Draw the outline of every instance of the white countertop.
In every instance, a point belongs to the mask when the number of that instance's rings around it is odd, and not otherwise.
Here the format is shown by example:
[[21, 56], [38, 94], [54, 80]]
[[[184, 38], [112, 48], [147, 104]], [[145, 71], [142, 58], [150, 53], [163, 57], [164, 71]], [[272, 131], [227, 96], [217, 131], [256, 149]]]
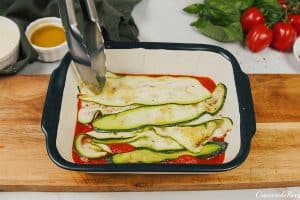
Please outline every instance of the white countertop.
[[[135, 7], [133, 14], [136, 23], [139, 28], [140, 33], [139, 37], [140, 41], [151, 42], [167, 42], [190, 43], [205, 43], [220, 46], [228, 50], [236, 57], [240, 64], [243, 71], [247, 73], [300, 73], [300, 63], [298, 63], [292, 53], [284, 53], [276, 51], [270, 48], [265, 49], [261, 52], [253, 54], [240, 43], [220, 43], [204, 36], [192, 27], [188, 25], [197, 18], [196, 17], [183, 12], [182, 8], [192, 3], [199, 2], [199, 0], [182, 0], [178, 1], [172, 0], [144, 0]], [[21, 73], [35, 73], [46, 74], [51, 72], [53, 68], [57, 67], [58, 63], [43, 63], [35, 62], [24, 69]]]
[[[247, 73], [300, 73], [300, 65], [293, 56], [292, 53], [283, 53], [277, 52], [269, 48], [257, 54], [253, 54], [240, 44], [223, 44], [212, 40], [202, 35], [188, 25], [196, 18], [186, 14], [182, 11], [183, 7], [194, 2], [200, 2], [197, 0], [183, 0], [179, 1], [171, 0], [143, 0], [135, 9], [133, 13], [134, 18], [139, 28], [141, 41], [158, 42], [202, 43], [218, 45], [231, 51], [237, 58], [243, 70]], [[26, 200], [30, 200], [41, 199], [46, 200], [50, 199], [61, 200], [70, 199], [74, 200], [78, 199], [101, 200], [127, 199], [134, 200], [142, 199], [146, 200], [155, 199], [170, 199], [175, 200], [183, 199], [187, 197], [192, 200], [204, 199], [209, 197], [215, 199], [227, 199], [229, 200], [242, 198], [243, 200], [262, 199], [300, 199], [300, 187], [292, 188], [262, 189], [211, 191], [179, 192], [154, 192], [150, 193], [146, 192], [136, 193], [62, 193], [14, 192], [12, 193], [4, 192], [0, 193], [0, 199], [7, 200], [19, 199]], [[53, 63], [46, 63], [34, 62], [26, 67], [21, 73], [26, 74], [49, 74], [58, 66], [59, 62]]]

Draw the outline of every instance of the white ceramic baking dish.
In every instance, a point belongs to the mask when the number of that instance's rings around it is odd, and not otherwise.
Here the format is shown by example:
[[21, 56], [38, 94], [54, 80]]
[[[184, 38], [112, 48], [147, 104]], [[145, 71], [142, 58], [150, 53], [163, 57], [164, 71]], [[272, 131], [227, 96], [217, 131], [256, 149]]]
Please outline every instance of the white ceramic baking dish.
[[66, 169], [89, 172], [105, 172], [136, 173], [140, 172], [147, 173], [199, 173], [208, 173], [229, 170], [238, 166], [246, 159], [250, 148], [251, 139], [255, 131], [255, 120], [252, 99], [248, 77], [241, 70], [235, 58], [227, 51], [219, 47], [209, 45], [157, 43], [106, 43], [107, 66], [107, 70], [118, 73], [143, 74], [165, 74], [202, 76], [211, 77], [214, 81], [224, 83], [227, 87], [227, 98], [222, 110], [222, 114], [231, 118], [235, 125], [226, 138], [228, 145], [225, 156], [224, 164], [214, 165], [195, 165], [183, 164], [179, 165], [169, 164], [122, 164], [118, 165], [114, 164], [99, 165], [89, 164], [75, 164], [72, 158], [72, 149], [77, 110], [78, 79], [73, 70], [73, 64], [71, 61], [71, 57], [68, 53], [59, 66], [52, 74], [46, 99], [42, 122], [42, 128], [46, 136], [46, 142], [49, 155], [52, 160], [58, 165]]

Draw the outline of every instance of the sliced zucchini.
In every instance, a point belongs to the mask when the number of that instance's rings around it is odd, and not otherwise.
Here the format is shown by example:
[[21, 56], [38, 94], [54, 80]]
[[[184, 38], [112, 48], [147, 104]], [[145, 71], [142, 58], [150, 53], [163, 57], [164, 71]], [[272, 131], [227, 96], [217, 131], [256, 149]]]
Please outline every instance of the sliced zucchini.
[[90, 108], [86, 107], [87, 108], [81, 108], [78, 112], [78, 121], [83, 124], [87, 124], [92, 122], [95, 116], [98, 112], [102, 112], [94, 108]]
[[100, 147], [102, 150], [111, 154], [113, 153], [108, 145], [104, 144], [100, 144], [94, 143], [96, 144], [92, 143], [91, 142], [92, 145]]
[[184, 121], [188, 121], [198, 117], [200, 115], [205, 112], [205, 106], [202, 102], [202, 104], [190, 105], [184, 105], [170, 104], [158, 106], [146, 106], [133, 109], [122, 112], [115, 114], [108, 115], [95, 119], [92, 124], [94, 128], [100, 131], [129, 131], [133, 130], [147, 126], [154, 126], [171, 125], [179, 123]]
[[98, 115], [99, 113], [99, 116], [104, 115], [117, 113], [121, 112], [138, 107], [140, 106], [136, 105], [121, 107], [116, 107], [101, 105], [89, 102], [83, 102], [86, 104], [81, 108], [79, 109], [78, 114], [78, 121], [81, 123], [85, 124], [90, 123], [93, 121], [94, 117]]
[[105, 140], [93, 139], [92, 143], [97, 144], [102, 144], [121, 143], [127, 143], [137, 148], [146, 148], [151, 149], [157, 151], [178, 150], [181, 150], [185, 148], [169, 137], [164, 137], [157, 134], [156, 133], [153, 129], [148, 129], [139, 133], [135, 133], [137, 134], [135, 137], [131, 138], [123, 139]]
[[221, 121], [219, 120], [217, 121], [219, 128], [216, 129], [213, 134], [212, 137], [217, 137], [222, 138], [220, 137], [225, 137], [228, 132], [232, 130], [233, 126], [233, 122], [230, 118], [226, 117], [225, 117], [221, 119], [223, 120]]
[[[189, 127], [185, 126], [163, 127], [158, 127], [148, 128], [144, 130], [139, 130], [135, 132], [124, 132], [119, 134], [124, 134], [129, 133], [137, 136], [129, 138], [107, 139], [94, 139], [93, 142], [96, 143], [106, 144], [113, 143], [128, 143], [138, 148], [146, 148], [151, 149], [156, 151], [177, 150], [187, 149], [192, 152], [197, 153], [201, 151], [203, 146], [215, 133], [224, 135], [233, 128], [232, 121], [228, 118], [223, 118], [219, 119], [213, 120], [200, 124]], [[96, 132], [97, 135], [101, 135], [102, 133], [98, 133]], [[113, 134], [111, 133], [103, 133], [104, 134]]]
[[154, 127], [155, 131], [160, 135], [170, 137], [186, 148], [188, 150], [192, 152], [197, 153], [201, 151], [203, 146], [206, 142], [209, 139], [216, 134], [220, 134], [223, 136], [232, 129], [233, 125], [231, 118], [219, 118], [221, 119], [216, 119], [205, 122], [198, 124], [194, 124], [191, 126], [182, 125], [178, 126], [168, 127]]
[[109, 154], [105, 151], [99, 146], [98, 146], [91, 144], [91, 140], [93, 140], [88, 136], [84, 134], [81, 134], [77, 136], [74, 141], [74, 145], [75, 149], [80, 156], [91, 159], [94, 159], [106, 156]]
[[206, 100], [206, 110], [208, 114], [214, 115], [218, 113], [222, 108], [225, 102], [225, 101], [227, 94], [227, 89], [225, 85], [221, 83], [219, 83], [216, 87], [214, 91], [213, 92], [212, 97]]
[[[87, 134], [82, 134], [76, 137], [74, 144], [77, 151], [82, 156], [93, 159], [105, 156], [112, 151], [110, 149], [106, 144], [117, 143], [127, 143], [138, 148], [144, 148], [156, 151], [181, 151], [185, 149], [190, 150], [185, 152], [189, 152], [189, 155], [202, 156], [206, 155], [211, 156], [212, 147], [217, 148], [216, 145], [211, 145], [207, 146], [207, 144], [214, 144], [217, 142], [207, 142], [215, 133], [224, 135], [233, 128], [232, 120], [228, 118], [221, 118], [223, 119], [212, 120], [197, 126], [187, 127], [179, 127], [150, 128], [134, 132], [116, 133], [103, 133], [91, 132]], [[102, 134], [131, 134], [135, 137], [127, 138], [116, 138], [102, 137], [110, 139], [94, 139], [93, 134], [99, 135]]]
[[196, 153], [200, 152], [203, 146], [208, 139], [212, 136], [214, 131], [218, 128], [218, 124], [214, 121], [209, 121], [208, 123], [202, 124], [198, 126], [190, 127], [182, 127], [178, 126], [170, 127], [155, 127], [155, 131], [161, 136], [170, 137], [186, 148], [188, 150], [192, 152]]
[[97, 92], [89, 92], [92, 87], [82, 82], [80, 86], [81, 95], [79, 96], [80, 100], [93, 102], [104, 105], [113, 106], [125, 106], [137, 104], [144, 105], [159, 105], [171, 103], [182, 104], [188, 104], [197, 103], [211, 97], [211, 93], [196, 79], [188, 77], [181, 77], [163, 76], [159, 77], [139, 76], [129, 76], [131, 75], [112, 77], [111, 75], [107, 77], [105, 85], [101, 93], [97, 95], [93, 95]]
[[86, 134], [96, 139], [102, 140], [113, 139], [125, 139], [132, 138], [136, 136], [136, 132], [102, 132], [90, 131], [92, 132], [87, 132]]
[[194, 120], [188, 122], [184, 122], [177, 125], [181, 126], [196, 126], [207, 122], [213, 120], [222, 119], [222, 117], [218, 116], [214, 116], [210, 114], [207, 113], [198, 118]]
[[129, 131], [133, 130], [147, 126], [159, 126], [172, 125], [193, 120], [198, 118], [202, 115], [206, 113], [214, 114], [220, 110], [224, 103], [226, 95], [226, 87], [222, 84], [218, 84], [214, 92], [212, 97], [202, 102], [196, 104], [188, 105], [168, 104], [164, 105], [152, 106], [144, 106], [124, 111], [119, 113], [107, 115], [97, 118], [93, 122], [93, 127], [101, 131]]
[[228, 144], [229, 143], [224, 142], [212, 141], [208, 141], [203, 147], [200, 152], [194, 155], [195, 156], [201, 158], [209, 158], [214, 157], [226, 151]]
[[140, 135], [144, 135], [138, 139], [132, 142], [130, 142], [130, 144], [138, 148], [144, 148], [151, 149], [157, 151], [179, 150], [183, 150], [184, 148], [183, 146], [179, 144], [175, 141], [168, 137], [163, 137], [156, 134], [154, 130], [149, 130], [145, 132]]
[[132, 151], [133, 152], [124, 153], [120, 154], [112, 155], [112, 162], [116, 164], [135, 163], [156, 163], [167, 160], [172, 160], [177, 158], [183, 155], [190, 155], [202, 158], [214, 157], [221, 153], [225, 151], [227, 147], [227, 143], [223, 142], [210, 142], [205, 145], [204, 146], [200, 152], [196, 154], [188, 151], [182, 151], [166, 153], [158, 152], [145, 149]]
[[91, 143], [94, 144], [108, 144], [123, 143], [129, 143], [134, 141], [138, 138], [134, 137], [131, 137], [133, 138], [117, 139], [118, 138], [114, 139], [93, 139]]
[[233, 122], [232, 119], [231, 119], [228, 117], [223, 117], [222, 120], [217, 120], [217, 123], [219, 123], [219, 128], [226, 132], [230, 131], [231, 130], [233, 126]]

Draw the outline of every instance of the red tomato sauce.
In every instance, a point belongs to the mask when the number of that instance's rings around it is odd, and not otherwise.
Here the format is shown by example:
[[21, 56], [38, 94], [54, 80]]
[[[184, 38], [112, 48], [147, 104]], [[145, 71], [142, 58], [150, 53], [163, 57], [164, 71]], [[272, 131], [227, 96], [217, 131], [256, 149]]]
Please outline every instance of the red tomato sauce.
[[212, 139], [213, 141], [224, 142], [225, 138], [223, 137], [213, 137]]
[[224, 161], [225, 157], [225, 153], [222, 153], [217, 156], [210, 158], [206, 159], [202, 159], [189, 155], [185, 155], [181, 156], [174, 160], [168, 161], [163, 162], [163, 163], [170, 164], [222, 164]]
[[[173, 164], [221, 164], [224, 162], [225, 152], [215, 157], [207, 159], [202, 159], [188, 155], [181, 156], [174, 160], [169, 161], [165, 161], [162, 163]], [[75, 163], [82, 164], [108, 164], [109, 162], [107, 158], [94, 159], [90, 159], [84, 158], [79, 155], [73, 147], [72, 152], [72, 156]], [[193, 76], [173, 75], [169, 75], [176, 77], [191, 77], [197, 79], [205, 88], [211, 92], [213, 92], [216, 86], [216, 84], [212, 79], [208, 77]], [[129, 144], [122, 144], [118, 143], [116, 144], [107, 144], [111, 150], [113, 154], [124, 153], [134, 151], [135, 147]], [[78, 136], [76, 135], [84, 133], [94, 130], [91, 124], [82, 124], [77, 121], [76, 123], [74, 136]], [[150, 74], [152, 75], [145, 74], [145, 76], [157, 77], [164, 76], [168, 75], [162, 74]], [[78, 112], [82, 105], [80, 100], [78, 100], [77, 108]], [[224, 141], [224, 138], [213, 138], [213, 140], [220, 141]], [[135, 75], [139, 76], [144, 74], [118, 74], [121, 75], [130, 75], [135, 76]]]
[[129, 144], [125, 143], [121, 144], [123, 143], [116, 143], [112, 144], [107, 144], [108, 148], [109, 147], [113, 154], [124, 153], [128, 152], [136, 150], [135, 149], [135, 147]]

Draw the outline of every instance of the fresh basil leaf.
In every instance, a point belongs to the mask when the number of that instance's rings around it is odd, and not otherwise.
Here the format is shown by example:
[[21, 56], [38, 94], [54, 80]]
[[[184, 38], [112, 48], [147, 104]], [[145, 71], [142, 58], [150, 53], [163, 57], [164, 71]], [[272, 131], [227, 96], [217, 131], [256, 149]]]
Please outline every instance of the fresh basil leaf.
[[241, 13], [245, 10], [253, 5], [255, 0], [204, 0], [204, 4], [201, 4], [201, 8], [198, 8], [199, 4], [194, 4], [186, 8], [185, 7], [185, 11], [191, 13], [195, 13], [193, 14], [199, 13], [199, 19], [195, 22], [190, 25], [197, 27], [201, 33], [211, 38], [221, 42], [229, 42], [242, 41], [243, 37], [243, 33], [242, 28], [240, 22]]
[[250, 7], [254, 5], [254, 0], [231, 0], [230, 2], [232, 6], [241, 11], [243, 11]]
[[222, 26], [226, 26], [234, 22], [239, 22], [240, 20], [240, 11], [234, 8], [230, 5], [222, 4], [218, 4], [220, 5], [215, 5], [213, 6], [209, 5], [205, 5], [205, 8], [202, 10], [201, 15], [210, 20], [213, 24]]
[[206, 5], [214, 6], [223, 5], [228, 5], [236, 9], [241, 11], [245, 10], [250, 7], [254, 5], [254, 0], [223, 0], [205, 0], [204, 3]]
[[242, 11], [254, 5], [254, 0], [221, 0], [205, 0], [204, 3], [207, 6], [216, 7], [214, 8], [219, 8], [223, 6], [230, 7], [237, 10]]
[[188, 13], [191, 14], [197, 14], [201, 11], [204, 6], [203, 4], [194, 4], [190, 5], [184, 8], [183, 10]]
[[264, 15], [268, 26], [272, 26], [273, 25], [281, 19], [284, 14], [284, 12], [278, 0], [256, 0], [256, 5], [261, 11]]
[[201, 33], [211, 38], [221, 42], [229, 42], [242, 41], [243, 37], [243, 33], [242, 28], [240, 22], [235, 22], [227, 26], [214, 25], [212, 22], [207, 19], [203, 18], [199, 18], [196, 22], [192, 23], [191, 25], [196, 27]]

